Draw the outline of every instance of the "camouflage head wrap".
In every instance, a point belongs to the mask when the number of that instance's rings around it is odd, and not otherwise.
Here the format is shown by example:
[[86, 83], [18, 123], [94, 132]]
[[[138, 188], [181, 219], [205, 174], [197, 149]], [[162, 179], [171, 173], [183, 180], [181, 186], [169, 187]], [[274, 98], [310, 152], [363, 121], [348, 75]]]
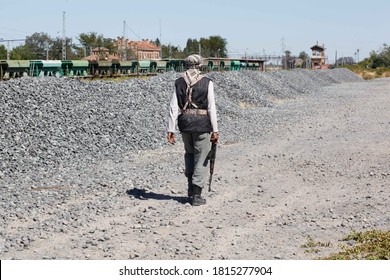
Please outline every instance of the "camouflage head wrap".
[[200, 55], [194, 54], [193, 54], [189, 56], [185, 59], [185, 64], [187, 69], [199, 69], [202, 64], [203, 60], [203, 59]]

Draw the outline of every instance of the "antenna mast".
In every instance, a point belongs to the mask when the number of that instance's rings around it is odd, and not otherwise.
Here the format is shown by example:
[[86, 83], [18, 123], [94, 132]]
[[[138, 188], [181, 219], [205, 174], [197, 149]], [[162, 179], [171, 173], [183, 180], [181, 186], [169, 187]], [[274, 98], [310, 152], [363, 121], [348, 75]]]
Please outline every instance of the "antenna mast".
[[63, 13], [63, 30], [62, 47], [62, 60], [66, 60], [66, 40], [65, 23], [65, 10]]
[[126, 61], [127, 61], [126, 43], [126, 38], [125, 40], [126, 34], [126, 21], [124, 21], [123, 24], [123, 60]]
[[161, 59], [163, 58], [162, 53], [162, 43], [161, 28], [161, 19], [159, 19], [159, 30], [160, 40], [159, 38], [160, 42], [160, 59]]

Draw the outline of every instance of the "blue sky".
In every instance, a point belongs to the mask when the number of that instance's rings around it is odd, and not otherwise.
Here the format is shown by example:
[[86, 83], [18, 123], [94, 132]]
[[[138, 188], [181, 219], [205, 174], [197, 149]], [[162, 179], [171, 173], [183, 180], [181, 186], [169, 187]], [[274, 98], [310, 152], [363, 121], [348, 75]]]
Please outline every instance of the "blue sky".
[[[179, 0], [165, 1], [151, 0], [143, 1], [117, 0], [113, 1], [65, 0], [17, 0], [0, 0], [0, 37], [5, 40], [22, 39], [36, 32], [43, 32], [53, 37], [62, 37], [63, 23], [63, 12], [65, 12], [65, 29], [67, 37], [72, 37], [75, 43], [80, 33], [95, 32], [109, 38], [115, 38], [123, 35], [124, 23], [126, 21], [125, 36], [131, 40], [160, 38], [163, 44], [170, 44], [184, 48], [188, 38], [195, 39], [217, 35], [221, 36], [227, 40], [229, 54], [233, 57], [248, 55], [280, 55], [283, 49], [291, 51], [293, 55], [297, 55], [302, 51], [311, 54], [310, 47], [318, 43], [325, 46], [328, 62], [333, 63], [337, 52], [337, 57], [348, 56], [361, 60], [369, 55], [370, 51], [378, 51], [384, 43], [390, 44], [390, 1], [386, 0], [357, 1], [327, 0], [321, 1], [305, 0], [301, 1], [221, 0], [209, 0], [187, 1]], [[10, 47], [20, 44], [20, 42], [11, 42]]]

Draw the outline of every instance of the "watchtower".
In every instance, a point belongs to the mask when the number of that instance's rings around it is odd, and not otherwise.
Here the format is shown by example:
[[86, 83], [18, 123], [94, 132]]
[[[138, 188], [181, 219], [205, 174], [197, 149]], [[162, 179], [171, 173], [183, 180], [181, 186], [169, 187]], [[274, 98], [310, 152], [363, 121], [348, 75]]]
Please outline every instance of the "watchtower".
[[325, 49], [324, 45], [319, 45], [317, 41], [317, 44], [311, 47], [310, 49], [312, 50], [311, 63], [312, 69], [320, 69], [324, 67], [325, 65]]

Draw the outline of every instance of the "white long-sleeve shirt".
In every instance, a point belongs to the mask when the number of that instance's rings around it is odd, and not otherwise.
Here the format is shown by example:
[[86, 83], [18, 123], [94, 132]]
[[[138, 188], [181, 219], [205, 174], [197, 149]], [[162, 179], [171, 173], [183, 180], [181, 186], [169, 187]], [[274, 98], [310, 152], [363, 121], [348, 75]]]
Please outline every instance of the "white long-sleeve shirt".
[[[214, 91], [214, 86], [212, 81], [210, 81], [208, 87], [208, 108], [207, 108], [212, 128], [212, 132], [218, 132], [217, 116], [216, 109]], [[176, 93], [175, 91], [172, 95], [170, 102], [168, 121], [168, 125], [167, 130], [169, 132], [176, 132], [176, 123], [178, 116], [180, 112], [177, 99]]]

